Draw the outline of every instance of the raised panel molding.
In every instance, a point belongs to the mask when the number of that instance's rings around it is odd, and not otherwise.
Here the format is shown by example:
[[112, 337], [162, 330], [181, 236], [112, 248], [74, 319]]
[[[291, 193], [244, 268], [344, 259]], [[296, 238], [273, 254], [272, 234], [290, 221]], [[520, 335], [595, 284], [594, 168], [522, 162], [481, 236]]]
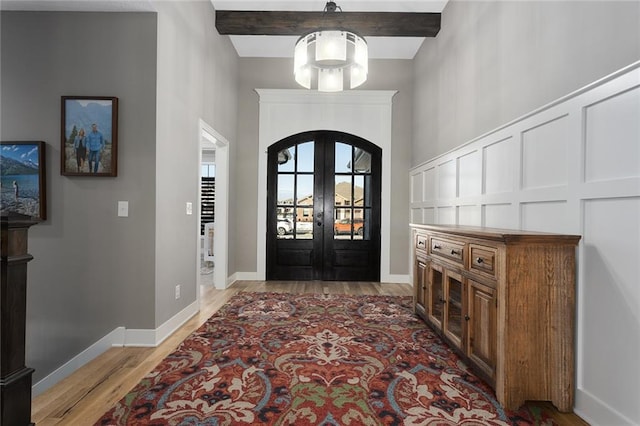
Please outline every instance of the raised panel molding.
[[540, 231], [561, 233], [571, 228], [568, 218], [567, 201], [549, 201], [545, 202], [521, 203], [521, 228], [530, 231]]
[[411, 202], [414, 203], [421, 202], [423, 199], [423, 172], [412, 174], [410, 179], [411, 185]]
[[438, 165], [438, 193], [437, 195], [438, 199], [452, 199], [457, 197], [457, 182], [456, 163], [453, 159]]
[[457, 218], [457, 207], [453, 207], [439, 207], [437, 210], [437, 224], [454, 224], [458, 223]]
[[526, 130], [522, 132], [522, 189], [550, 187], [567, 184], [567, 144], [568, 140], [567, 117], [563, 116]]
[[484, 219], [483, 225], [487, 227], [511, 229], [518, 227], [518, 221], [514, 219], [512, 204], [488, 204], [483, 206], [482, 212]]
[[420, 208], [412, 208], [411, 211], [411, 219], [412, 223], [422, 223], [423, 221], [422, 209]]
[[436, 168], [431, 168], [423, 171], [423, 200], [427, 201], [428, 200], [436, 200]]
[[491, 194], [512, 192], [514, 189], [515, 166], [512, 160], [515, 156], [513, 152], [514, 150], [514, 138], [510, 135], [509, 137], [489, 144], [483, 147], [483, 158], [484, 194]]
[[433, 208], [424, 208], [423, 211], [423, 222], [421, 223], [435, 223], [435, 209]]
[[480, 151], [474, 151], [458, 157], [458, 184], [459, 192], [458, 196], [462, 198], [472, 196], [477, 196], [481, 194], [482, 188], [482, 159]]
[[475, 205], [468, 205], [466, 206], [460, 206], [458, 210], [458, 224], [464, 225], [475, 226], [482, 226], [482, 211], [481, 206]]
[[585, 181], [589, 182], [636, 177], [640, 177], [640, 87], [634, 88], [591, 105], [585, 106], [584, 115], [585, 139]]
[[[578, 365], [582, 386], [593, 397], [608, 404], [615, 401], [625, 417], [638, 420], [640, 416], [637, 381], [639, 376], [637, 359], [640, 354], [640, 322], [638, 318], [640, 310], [640, 262], [640, 197], [588, 200], [584, 201], [584, 216], [583, 233], [584, 245], [580, 273], [582, 277], [578, 302], [582, 307], [579, 318], [580, 328], [592, 331], [584, 336], [584, 347]], [[610, 330], [624, 330], [624, 332], [610, 332]]]
[[[433, 198], [412, 201], [410, 208], [421, 208], [423, 224], [478, 224], [494, 228], [521, 229], [584, 235], [578, 249], [576, 357], [577, 361], [577, 385], [574, 411], [590, 424], [637, 424], [640, 419], [640, 389], [637, 385], [640, 366], [635, 360], [640, 351], [640, 193], [640, 61], [575, 92], [411, 169], [411, 175], [435, 169], [433, 187], [438, 190]], [[475, 196], [479, 184], [482, 190]], [[610, 330], [625, 330], [615, 334]], [[479, 163], [480, 171], [473, 169]]]

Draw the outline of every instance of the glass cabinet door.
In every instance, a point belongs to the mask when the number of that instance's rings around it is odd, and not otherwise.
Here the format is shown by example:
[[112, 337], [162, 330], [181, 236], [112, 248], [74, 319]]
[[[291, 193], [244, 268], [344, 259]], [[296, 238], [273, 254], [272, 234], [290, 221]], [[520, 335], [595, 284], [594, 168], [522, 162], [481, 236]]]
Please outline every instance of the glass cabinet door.
[[445, 285], [445, 313], [444, 332], [447, 337], [451, 339], [455, 346], [462, 347], [463, 331], [463, 324], [464, 320], [462, 308], [463, 294], [463, 285], [462, 278], [459, 274], [447, 271]]
[[428, 269], [426, 260], [417, 256], [415, 263], [414, 270], [416, 285], [415, 293], [416, 301], [415, 299], [416, 310], [418, 310], [420, 314], [427, 315], [428, 309]]
[[429, 304], [429, 318], [437, 327], [441, 328], [443, 323], [444, 307], [444, 273], [442, 268], [437, 265], [429, 265], [429, 292], [428, 296]]

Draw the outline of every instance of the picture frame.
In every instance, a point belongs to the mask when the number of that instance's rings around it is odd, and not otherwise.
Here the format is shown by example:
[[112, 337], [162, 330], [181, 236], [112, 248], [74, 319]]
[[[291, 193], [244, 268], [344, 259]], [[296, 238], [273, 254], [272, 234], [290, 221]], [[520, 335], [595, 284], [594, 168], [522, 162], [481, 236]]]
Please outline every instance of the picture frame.
[[101, 96], [61, 96], [61, 175], [68, 176], [94, 176], [113, 177], [117, 176], [118, 119], [118, 98]]
[[42, 221], [46, 219], [46, 184], [45, 141], [1, 141], [0, 146], [0, 209], [3, 215], [8, 215], [16, 213], [28, 216], [37, 221]]

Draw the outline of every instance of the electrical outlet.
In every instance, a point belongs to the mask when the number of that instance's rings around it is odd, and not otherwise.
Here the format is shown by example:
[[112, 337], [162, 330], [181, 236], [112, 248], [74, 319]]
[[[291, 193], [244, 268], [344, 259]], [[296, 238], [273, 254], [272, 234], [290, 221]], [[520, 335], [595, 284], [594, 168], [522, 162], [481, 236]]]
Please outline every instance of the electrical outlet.
[[176, 285], [175, 290], [175, 299], [179, 299], [180, 297], [181, 287], [180, 285]]

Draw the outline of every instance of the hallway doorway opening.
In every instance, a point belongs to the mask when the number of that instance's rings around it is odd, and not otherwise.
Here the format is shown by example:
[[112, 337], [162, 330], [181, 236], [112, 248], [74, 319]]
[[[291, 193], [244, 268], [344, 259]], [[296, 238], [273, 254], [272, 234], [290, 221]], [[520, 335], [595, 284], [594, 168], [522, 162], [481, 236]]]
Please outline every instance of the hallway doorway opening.
[[[198, 213], [198, 276], [197, 294], [199, 299], [200, 285], [209, 285], [219, 289], [227, 288], [228, 266], [228, 222], [229, 158], [229, 142], [204, 121], [200, 119], [199, 128], [200, 139], [199, 160], [200, 168], [198, 184]], [[211, 207], [210, 188], [207, 196], [203, 199], [203, 181], [213, 177], [215, 199]], [[211, 274], [204, 268], [213, 267]], [[212, 217], [214, 222], [202, 218]]]

